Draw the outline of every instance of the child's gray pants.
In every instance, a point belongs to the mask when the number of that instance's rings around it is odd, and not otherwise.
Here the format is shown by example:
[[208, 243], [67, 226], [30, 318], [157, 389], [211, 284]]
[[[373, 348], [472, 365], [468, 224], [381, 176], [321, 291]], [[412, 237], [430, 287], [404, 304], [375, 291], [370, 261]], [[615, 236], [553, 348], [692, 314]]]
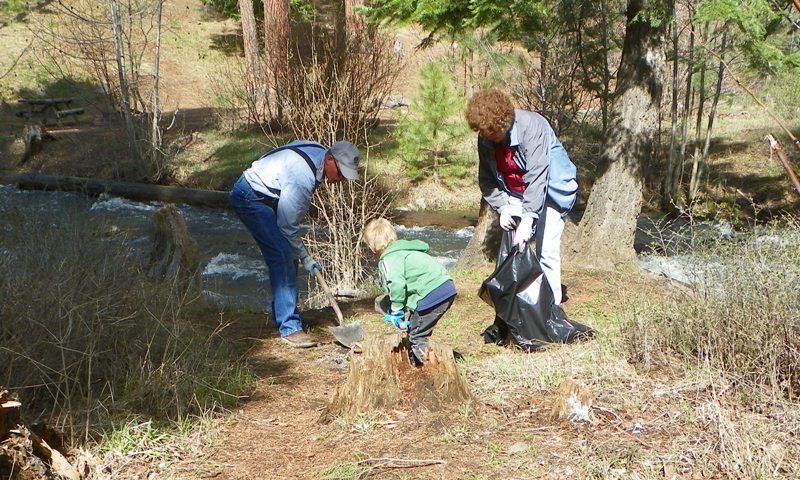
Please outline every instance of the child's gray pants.
[[[433, 329], [440, 319], [447, 311], [455, 300], [454, 296], [445, 301], [428, 310], [412, 312], [409, 318], [410, 325], [408, 337], [414, 359], [419, 364], [424, 364], [426, 351], [428, 346], [428, 340], [432, 333]], [[391, 305], [388, 295], [375, 298], [375, 309], [380, 313], [388, 313]]]

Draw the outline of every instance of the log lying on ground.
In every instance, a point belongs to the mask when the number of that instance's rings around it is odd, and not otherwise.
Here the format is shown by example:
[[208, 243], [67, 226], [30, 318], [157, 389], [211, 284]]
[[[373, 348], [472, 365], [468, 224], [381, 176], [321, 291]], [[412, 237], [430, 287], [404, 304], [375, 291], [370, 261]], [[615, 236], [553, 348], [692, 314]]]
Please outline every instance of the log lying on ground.
[[77, 177], [53, 176], [24, 173], [0, 172], [0, 183], [17, 185], [20, 189], [43, 190], [54, 190], [80, 192], [90, 195], [98, 195], [104, 193], [123, 197], [137, 201], [160, 201], [168, 203], [183, 203], [193, 205], [220, 208], [228, 208], [228, 192], [136, 183], [99, 180]]
[[402, 334], [384, 336], [370, 336], [362, 342], [363, 353], [352, 355], [346, 381], [337, 387], [329, 404], [322, 414], [321, 421], [326, 422], [338, 417], [351, 418], [360, 414], [410, 406], [435, 411], [464, 404], [472, 399], [466, 382], [458, 371], [452, 349], [448, 346], [430, 342], [425, 365], [420, 368], [413, 366], [409, 357], [409, 344]]

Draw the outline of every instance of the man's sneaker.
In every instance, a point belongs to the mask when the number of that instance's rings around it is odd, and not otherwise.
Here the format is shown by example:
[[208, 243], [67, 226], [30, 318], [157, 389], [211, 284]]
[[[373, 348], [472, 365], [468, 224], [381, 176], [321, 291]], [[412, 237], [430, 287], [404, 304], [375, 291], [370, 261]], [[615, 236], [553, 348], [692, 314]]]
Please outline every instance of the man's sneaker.
[[297, 348], [307, 348], [316, 346], [317, 342], [311, 338], [308, 334], [301, 330], [280, 338], [287, 343], [291, 346]]

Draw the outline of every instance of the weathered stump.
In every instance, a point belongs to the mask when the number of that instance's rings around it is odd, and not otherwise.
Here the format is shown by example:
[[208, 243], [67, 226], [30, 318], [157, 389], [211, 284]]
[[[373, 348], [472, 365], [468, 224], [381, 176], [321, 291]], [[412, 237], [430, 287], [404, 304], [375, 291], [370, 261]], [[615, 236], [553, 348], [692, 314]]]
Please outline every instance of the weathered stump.
[[24, 422], [21, 417], [21, 403], [11, 398], [6, 390], [0, 390], [0, 478], [6, 478], [18, 480], [30, 480], [53, 479], [80, 480], [84, 477], [65, 457], [60, 451], [53, 447], [41, 436], [33, 432]]
[[6, 390], [0, 390], [0, 441], [6, 438], [10, 430], [14, 429], [20, 422], [20, 411], [21, 403], [11, 398]]
[[452, 348], [430, 341], [426, 363], [421, 367], [414, 367], [409, 356], [410, 345], [401, 333], [385, 336], [370, 336], [362, 342], [362, 354], [352, 354], [346, 381], [337, 387], [329, 404], [322, 414], [321, 421], [326, 422], [338, 417], [351, 418], [359, 414], [411, 406], [437, 411], [466, 403], [472, 399], [466, 382], [458, 371]]
[[155, 279], [161, 279], [178, 284], [186, 288], [200, 288], [200, 272], [199, 251], [196, 243], [189, 232], [185, 221], [173, 205], [167, 205], [157, 211], [154, 217], [154, 225], [153, 242], [150, 258], [149, 277]]
[[42, 128], [37, 124], [28, 124], [24, 126], [23, 134], [24, 138], [25, 150], [23, 155], [18, 164], [22, 165], [41, 151], [43, 147]]

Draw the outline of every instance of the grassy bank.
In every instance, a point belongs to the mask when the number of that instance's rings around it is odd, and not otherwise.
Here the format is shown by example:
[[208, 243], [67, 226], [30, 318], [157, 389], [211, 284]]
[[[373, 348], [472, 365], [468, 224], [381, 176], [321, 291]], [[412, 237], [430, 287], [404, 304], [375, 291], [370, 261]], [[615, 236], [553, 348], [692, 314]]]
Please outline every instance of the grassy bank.
[[91, 443], [103, 437], [115, 444], [121, 431], [131, 431], [130, 424], [149, 423], [148, 438], [156, 433], [187, 429], [194, 420], [232, 406], [253, 387], [254, 376], [233, 346], [218, 334], [222, 326], [205, 326], [191, 320], [205, 315], [206, 308], [197, 292], [147, 276], [146, 260], [136, 255], [125, 234], [80, 212], [33, 212], [21, 194], [0, 208], [0, 250], [0, 319], [0, 372], [4, 386], [20, 398], [28, 412], [39, 412], [43, 419], [66, 434], [71, 445]]

